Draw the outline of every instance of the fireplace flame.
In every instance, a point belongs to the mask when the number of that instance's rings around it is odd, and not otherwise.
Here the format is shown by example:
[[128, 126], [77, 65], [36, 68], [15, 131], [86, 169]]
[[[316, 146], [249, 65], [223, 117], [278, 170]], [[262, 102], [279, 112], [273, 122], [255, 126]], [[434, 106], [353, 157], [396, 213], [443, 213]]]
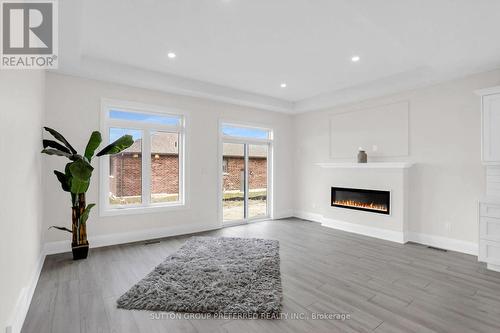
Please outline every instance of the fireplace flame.
[[380, 211], [386, 212], [388, 211], [387, 206], [383, 204], [369, 203], [365, 203], [352, 200], [334, 200], [333, 204], [341, 206], [351, 207], [362, 208]]

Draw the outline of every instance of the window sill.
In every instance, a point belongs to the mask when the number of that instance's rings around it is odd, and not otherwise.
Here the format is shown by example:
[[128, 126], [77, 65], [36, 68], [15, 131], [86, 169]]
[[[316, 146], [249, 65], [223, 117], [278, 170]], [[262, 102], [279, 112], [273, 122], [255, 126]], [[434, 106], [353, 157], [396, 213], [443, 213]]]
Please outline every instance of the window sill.
[[176, 204], [161, 205], [143, 206], [135, 207], [113, 208], [104, 209], [99, 212], [101, 217], [115, 216], [126, 215], [135, 215], [142, 214], [157, 213], [175, 211], [187, 209], [186, 204], [184, 203], [174, 203]]

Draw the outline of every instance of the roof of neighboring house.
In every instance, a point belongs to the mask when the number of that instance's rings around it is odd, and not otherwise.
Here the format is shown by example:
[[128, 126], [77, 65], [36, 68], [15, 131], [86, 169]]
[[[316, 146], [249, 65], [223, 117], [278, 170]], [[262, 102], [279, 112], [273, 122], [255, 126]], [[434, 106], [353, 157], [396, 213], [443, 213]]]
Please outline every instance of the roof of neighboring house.
[[[151, 142], [152, 146], [151, 148], [152, 154], [178, 154], [178, 133], [172, 133], [162, 132], [160, 133], [153, 133]], [[224, 143], [224, 156], [237, 157], [243, 157], [243, 144]], [[263, 158], [267, 157], [267, 145], [249, 145], [249, 151], [250, 157], [259, 157]], [[139, 139], [134, 142], [132, 146], [123, 151], [123, 153], [136, 154], [142, 152], [142, 139]]]
[[[162, 132], [160, 133], [153, 133], [151, 143], [151, 150], [152, 154], [178, 154], [178, 133], [173, 133]], [[126, 153], [142, 153], [142, 139], [139, 139], [134, 142], [132, 146], [131, 146], [122, 152]]]
[[[223, 148], [223, 156], [240, 157], [244, 157], [244, 149], [242, 144], [224, 143]], [[267, 145], [249, 145], [249, 157], [260, 157], [264, 158], [267, 157]]]

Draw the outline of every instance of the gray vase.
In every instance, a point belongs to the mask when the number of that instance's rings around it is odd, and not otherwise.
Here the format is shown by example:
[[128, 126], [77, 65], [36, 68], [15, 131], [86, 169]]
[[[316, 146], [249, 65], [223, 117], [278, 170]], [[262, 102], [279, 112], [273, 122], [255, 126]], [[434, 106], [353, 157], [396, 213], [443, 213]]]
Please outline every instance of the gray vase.
[[367, 155], [365, 151], [363, 150], [359, 150], [357, 157], [357, 162], [360, 163], [367, 163]]

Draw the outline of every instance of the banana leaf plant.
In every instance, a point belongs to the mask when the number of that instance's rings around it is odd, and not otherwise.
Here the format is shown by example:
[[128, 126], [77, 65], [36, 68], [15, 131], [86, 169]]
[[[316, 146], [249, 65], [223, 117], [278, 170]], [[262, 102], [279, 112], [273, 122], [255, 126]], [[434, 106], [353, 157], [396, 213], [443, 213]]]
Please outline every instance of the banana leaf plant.
[[[87, 257], [88, 247], [86, 224], [91, 210], [95, 205], [94, 203], [86, 205], [86, 193], [89, 188], [93, 170], [91, 163], [94, 156], [95, 152], [102, 142], [102, 137], [100, 132], [94, 131], [91, 135], [83, 155], [79, 154], [65, 138], [55, 130], [47, 127], [43, 128], [57, 140], [43, 140], [43, 149], [41, 153], [58, 156], [65, 157], [69, 160], [65, 167], [64, 171], [53, 170], [61, 185], [62, 189], [70, 194], [72, 206], [72, 229], [59, 226], [53, 226], [49, 227], [72, 233], [72, 241], [73, 255], [75, 259], [80, 259], [75, 257], [75, 248], [86, 248], [83, 258]], [[131, 135], [124, 135], [98, 152], [95, 156], [113, 155], [121, 152], [132, 145], [134, 141]]]

